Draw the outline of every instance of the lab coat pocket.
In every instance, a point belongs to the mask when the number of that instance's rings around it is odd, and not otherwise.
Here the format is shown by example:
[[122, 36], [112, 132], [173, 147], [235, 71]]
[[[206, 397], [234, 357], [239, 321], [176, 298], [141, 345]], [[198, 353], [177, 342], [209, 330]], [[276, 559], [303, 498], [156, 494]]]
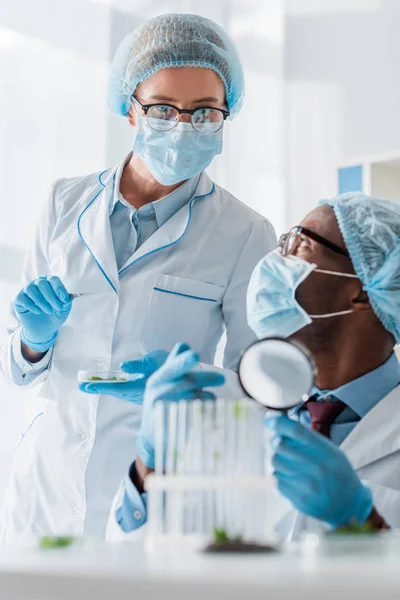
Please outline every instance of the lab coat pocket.
[[217, 285], [170, 275], [158, 274], [154, 283], [142, 339], [143, 344], [148, 351], [159, 349], [170, 351], [176, 342], [183, 341], [188, 343], [195, 351], [200, 351], [205, 340], [209, 338], [211, 330], [220, 326], [221, 316], [221, 308], [220, 303], [225, 287]]

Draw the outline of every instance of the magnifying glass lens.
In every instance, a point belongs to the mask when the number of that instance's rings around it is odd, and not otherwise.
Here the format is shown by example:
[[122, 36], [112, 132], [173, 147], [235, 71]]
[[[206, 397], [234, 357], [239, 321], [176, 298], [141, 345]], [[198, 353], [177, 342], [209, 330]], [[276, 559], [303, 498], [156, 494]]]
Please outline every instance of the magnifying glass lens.
[[254, 344], [244, 353], [239, 366], [239, 376], [241, 384], [247, 394], [262, 405], [275, 410], [286, 411], [295, 406], [303, 399], [308, 396], [313, 386], [315, 373], [315, 365], [307, 349], [292, 341], [272, 338], [258, 341]]

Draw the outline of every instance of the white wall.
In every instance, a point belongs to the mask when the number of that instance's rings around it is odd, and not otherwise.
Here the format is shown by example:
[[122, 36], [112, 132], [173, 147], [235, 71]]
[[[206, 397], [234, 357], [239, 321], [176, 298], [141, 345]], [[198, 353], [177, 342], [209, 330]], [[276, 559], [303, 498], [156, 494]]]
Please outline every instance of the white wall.
[[369, 169], [370, 173], [370, 193], [373, 195], [400, 201], [400, 159], [374, 163], [371, 164]]
[[400, 70], [399, 66], [400, 42], [398, 27], [400, 20], [400, 2], [393, 0], [288, 0], [285, 26], [286, 42], [285, 77], [286, 81], [285, 121], [286, 125], [287, 203], [287, 225], [295, 225], [320, 198], [335, 195], [337, 191], [337, 167], [346, 164], [357, 163], [362, 157], [396, 154], [400, 146]]

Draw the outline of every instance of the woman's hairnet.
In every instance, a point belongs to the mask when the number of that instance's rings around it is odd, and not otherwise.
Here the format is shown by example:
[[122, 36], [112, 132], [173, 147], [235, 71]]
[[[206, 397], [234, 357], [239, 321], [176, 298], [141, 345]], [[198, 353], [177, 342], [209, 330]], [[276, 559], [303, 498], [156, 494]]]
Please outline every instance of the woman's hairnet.
[[368, 294], [372, 307], [386, 329], [394, 335], [396, 342], [400, 343], [400, 203], [354, 192], [341, 195], [331, 200], [323, 200], [319, 204], [327, 204], [333, 208], [342, 234], [356, 273], [364, 285], [363, 288]]
[[201, 16], [188, 14], [165, 14], [149, 20], [136, 29], [123, 40], [116, 52], [111, 68], [108, 92], [108, 103], [111, 110], [120, 115], [127, 116], [131, 102], [131, 97], [138, 85], [163, 68], [174, 67], [195, 66], [209, 68], [215, 71], [220, 77], [225, 85], [227, 102], [232, 118], [240, 111], [244, 97], [244, 76], [242, 64], [238, 51], [233, 41], [221, 27], [212, 21]]

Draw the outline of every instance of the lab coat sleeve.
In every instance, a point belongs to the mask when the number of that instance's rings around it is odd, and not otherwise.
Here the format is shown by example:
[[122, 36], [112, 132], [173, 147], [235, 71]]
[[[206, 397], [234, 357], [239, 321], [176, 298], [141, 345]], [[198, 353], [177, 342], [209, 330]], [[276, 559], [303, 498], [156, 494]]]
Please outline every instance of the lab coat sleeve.
[[400, 491], [368, 480], [362, 482], [369, 486], [373, 494], [374, 505], [379, 514], [383, 517], [386, 523], [393, 529], [400, 529]]
[[242, 351], [257, 339], [247, 323], [246, 310], [246, 298], [248, 284], [252, 273], [257, 263], [267, 254], [276, 247], [276, 237], [274, 229], [267, 220], [261, 220], [253, 224], [248, 238], [239, 257], [224, 296], [222, 306], [227, 338], [223, 362], [223, 366], [236, 371]]
[[106, 535], [106, 540], [110, 542], [114, 542], [143, 539], [146, 530], [147, 508], [147, 494], [140, 494], [134, 485], [127, 473], [120, 486], [113, 503], [109, 518]]
[[[17, 386], [26, 386], [39, 383], [45, 378], [52, 354], [52, 350], [48, 351], [44, 358], [38, 363], [32, 364], [25, 360], [21, 354], [20, 335], [21, 326], [11, 303], [8, 326], [1, 341], [0, 350], [0, 370], [8, 381]], [[52, 186], [48, 200], [41, 211], [32, 242], [27, 250], [21, 283], [21, 289], [31, 281], [41, 276], [52, 275], [48, 261], [48, 251], [56, 219], [54, 204], [56, 181]]]

